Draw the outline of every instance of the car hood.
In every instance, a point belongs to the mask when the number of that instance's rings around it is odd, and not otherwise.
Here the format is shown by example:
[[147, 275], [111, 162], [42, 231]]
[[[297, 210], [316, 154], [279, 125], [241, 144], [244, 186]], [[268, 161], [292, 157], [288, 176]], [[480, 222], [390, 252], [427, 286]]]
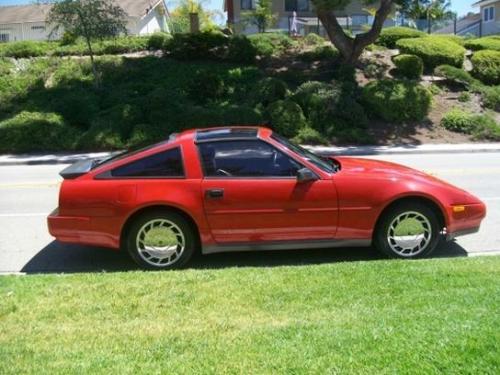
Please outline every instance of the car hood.
[[340, 172], [357, 175], [358, 174], [364, 177], [371, 177], [375, 179], [389, 179], [395, 181], [400, 180], [413, 181], [430, 185], [438, 185], [452, 190], [470, 195], [470, 194], [463, 190], [438, 178], [424, 172], [395, 163], [384, 161], [363, 158], [343, 157], [331, 157], [335, 160], [340, 163]]

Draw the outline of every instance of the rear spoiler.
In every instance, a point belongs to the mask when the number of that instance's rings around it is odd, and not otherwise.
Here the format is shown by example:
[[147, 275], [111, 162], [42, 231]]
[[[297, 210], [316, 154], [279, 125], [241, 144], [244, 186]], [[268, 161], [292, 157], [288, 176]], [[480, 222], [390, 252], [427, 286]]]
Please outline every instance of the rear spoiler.
[[85, 160], [77, 162], [69, 166], [64, 169], [58, 174], [65, 179], [74, 179], [87, 173], [92, 169], [95, 164], [96, 160], [91, 159], [89, 160]]

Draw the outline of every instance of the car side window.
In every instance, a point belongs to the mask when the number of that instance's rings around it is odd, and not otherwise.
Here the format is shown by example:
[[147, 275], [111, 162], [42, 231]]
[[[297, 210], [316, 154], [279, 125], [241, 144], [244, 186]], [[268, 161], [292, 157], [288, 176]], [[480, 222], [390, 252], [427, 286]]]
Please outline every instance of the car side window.
[[179, 147], [157, 153], [118, 167], [111, 171], [111, 176], [116, 177], [184, 177], [183, 162], [181, 152]]
[[272, 146], [262, 141], [257, 140], [253, 141], [242, 140], [240, 141], [222, 141], [202, 143], [198, 145], [200, 151], [201, 161], [205, 176], [210, 177], [295, 177], [298, 170], [302, 168], [300, 164]]

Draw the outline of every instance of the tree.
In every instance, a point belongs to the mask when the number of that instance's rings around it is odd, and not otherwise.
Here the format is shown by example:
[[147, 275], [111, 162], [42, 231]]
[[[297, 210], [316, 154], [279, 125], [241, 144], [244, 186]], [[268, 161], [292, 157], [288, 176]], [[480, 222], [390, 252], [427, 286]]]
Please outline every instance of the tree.
[[92, 42], [96, 40], [119, 35], [121, 33], [126, 33], [126, 12], [112, 0], [61, 0], [54, 2], [47, 17], [46, 23], [53, 26], [51, 33], [57, 32], [60, 28], [76, 37], [81, 37], [85, 40], [90, 58], [94, 77], [94, 84], [98, 89], [100, 86], [100, 79], [94, 59], [94, 53], [92, 49]]
[[276, 15], [273, 15], [272, 10], [272, 5], [271, 0], [257, 0], [257, 2], [255, 10], [243, 12], [244, 21], [254, 25], [257, 27], [259, 33], [263, 33], [271, 26], [276, 22]]
[[430, 33], [431, 21], [433, 20], [451, 18], [455, 15], [450, 9], [451, 5], [450, 0], [412, 0], [404, 3], [401, 8], [401, 13], [414, 20], [426, 20], [427, 25]]
[[219, 12], [207, 10], [204, 6], [205, 0], [179, 0], [175, 2], [175, 8], [170, 13], [171, 31], [178, 33], [186, 33], [191, 30], [190, 23], [190, 14], [197, 14], [201, 30], [208, 30], [216, 28], [216, 25], [213, 19], [219, 16]]
[[[330, 40], [339, 51], [345, 63], [355, 65], [367, 45], [374, 43], [380, 34], [384, 23], [395, 5], [401, 4], [406, 0], [380, 0], [379, 5], [375, 14], [373, 23], [371, 27], [368, 31], [358, 34], [354, 37], [347, 35], [338, 21], [335, 12], [343, 9], [354, 0], [312, 0], [316, 10], [319, 19], [325, 28]], [[364, 5], [370, 5], [376, 2], [376, 0], [363, 0]]]

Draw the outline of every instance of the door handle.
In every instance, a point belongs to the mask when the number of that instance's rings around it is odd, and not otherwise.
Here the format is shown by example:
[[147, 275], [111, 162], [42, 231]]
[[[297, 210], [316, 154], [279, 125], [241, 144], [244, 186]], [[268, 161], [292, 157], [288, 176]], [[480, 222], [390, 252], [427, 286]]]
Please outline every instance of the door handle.
[[210, 198], [222, 198], [224, 194], [224, 189], [220, 189], [210, 189], [206, 190], [205, 195], [205, 197]]

